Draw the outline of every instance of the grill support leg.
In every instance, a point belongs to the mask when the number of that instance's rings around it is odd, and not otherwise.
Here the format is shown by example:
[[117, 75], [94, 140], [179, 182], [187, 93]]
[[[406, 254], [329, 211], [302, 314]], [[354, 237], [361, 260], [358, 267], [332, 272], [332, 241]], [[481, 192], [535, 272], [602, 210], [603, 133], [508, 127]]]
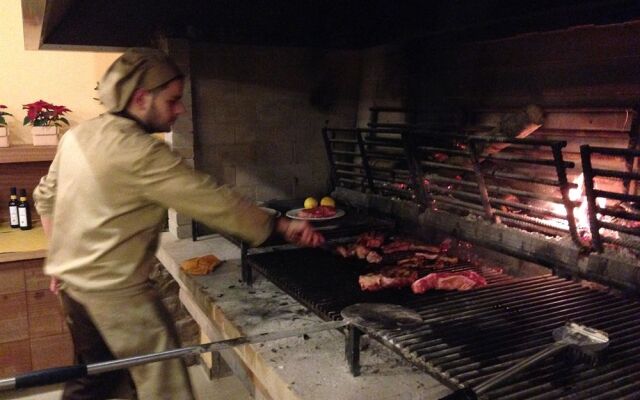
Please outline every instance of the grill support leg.
[[363, 333], [360, 329], [350, 324], [347, 328], [347, 334], [345, 340], [345, 355], [351, 372], [354, 377], [360, 376], [360, 339]]

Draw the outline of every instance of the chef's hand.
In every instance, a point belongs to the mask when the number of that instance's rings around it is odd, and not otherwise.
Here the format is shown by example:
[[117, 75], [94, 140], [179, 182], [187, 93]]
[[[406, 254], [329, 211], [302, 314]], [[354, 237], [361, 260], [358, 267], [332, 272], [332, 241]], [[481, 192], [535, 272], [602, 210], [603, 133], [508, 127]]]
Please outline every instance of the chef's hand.
[[291, 220], [281, 217], [276, 220], [275, 227], [275, 231], [282, 235], [288, 242], [293, 243], [297, 245], [309, 247], [317, 247], [323, 244], [325, 240], [321, 234], [313, 229], [309, 222], [300, 220]]
[[53, 277], [51, 277], [49, 288], [49, 290], [53, 293], [57, 295], [59, 293], [60, 287], [60, 283], [57, 278]]

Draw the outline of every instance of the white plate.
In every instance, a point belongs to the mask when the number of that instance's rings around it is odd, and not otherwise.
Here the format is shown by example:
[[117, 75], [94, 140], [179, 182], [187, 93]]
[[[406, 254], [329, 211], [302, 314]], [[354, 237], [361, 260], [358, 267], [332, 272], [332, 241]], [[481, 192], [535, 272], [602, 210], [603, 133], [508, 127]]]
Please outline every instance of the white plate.
[[281, 212], [277, 210], [271, 208], [265, 207], [260, 207], [261, 209], [277, 218], [278, 217], [281, 215]]
[[285, 215], [290, 218], [299, 220], [320, 221], [329, 220], [339, 218], [345, 215], [345, 211], [340, 209], [336, 209], [336, 214], [332, 216], [328, 217], [319, 217], [315, 218], [309, 217], [302, 217], [298, 216], [299, 212], [305, 208], [297, 208], [299, 209], [294, 209], [287, 211]]

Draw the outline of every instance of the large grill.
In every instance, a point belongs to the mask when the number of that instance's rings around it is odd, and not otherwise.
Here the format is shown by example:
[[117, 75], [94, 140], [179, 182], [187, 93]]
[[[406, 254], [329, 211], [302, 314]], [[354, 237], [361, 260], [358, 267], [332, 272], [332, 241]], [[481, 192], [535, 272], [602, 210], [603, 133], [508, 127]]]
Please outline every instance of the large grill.
[[570, 320], [606, 331], [610, 336], [610, 347], [596, 360], [571, 357], [571, 353], [544, 361], [541, 365], [486, 393], [488, 399], [637, 399], [640, 388], [640, 355], [636, 352], [640, 342], [640, 305], [637, 301], [588, 288], [566, 279], [550, 275], [519, 279], [507, 276], [494, 269], [459, 265], [444, 269], [450, 271], [472, 268], [478, 269], [488, 280], [489, 286], [468, 292], [434, 292], [416, 296], [408, 290], [396, 290], [368, 293], [360, 291], [357, 281], [361, 266], [320, 250], [296, 249], [249, 256], [249, 263], [281, 288], [325, 319], [337, 319], [342, 308], [358, 302], [385, 302], [401, 304], [419, 312], [425, 321], [419, 326], [399, 331], [384, 331], [370, 332], [371, 336], [452, 388], [474, 387], [553, 342], [551, 331]]
[[[476, 253], [497, 252], [496, 261], [507, 255], [548, 267], [553, 271], [600, 282], [582, 286], [578, 281], [548, 273], [519, 279], [478, 263], [462, 263], [438, 270], [447, 272], [474, 269], [486, 278], [489, 285], [467, 292], [430, 292], [415, 296], [409, 289], [362, 292], [357, 279], [369, 269], [367, 263], [340, 258], [322, 250], [301, 249], [269, 251], [249, 256], [243, 266], [253, 267], [324, 319], [339, 319], [341, 309], [356, 303], [379, 302], [399, 304], [419, 312], [425, 320], [419, 326], [393, 331], [367, 331], [369, 335], [452, 388], [474, 388], [555, 342], [551, 331], [571, 321], [609, 333], [610, 344], [595, 361], [567, 352], [549, 359], [482, 394], [491, 399], [640, 399], [640, 346], [640, 303], [636, 300], [640, 282], [637, 266], [639, 227], [637, 184], [639, 156], [637, 112], [627, 109], [545, 109], [545, 123], [529, 137], [503, 135], [501, 130], [511, 113], [502, 115], [497, 126], [495, 110], [476, 110], [465, 118], [466, 123], [421, 123], [421, 118], [410, 118], [417, 122], [382, 123], [381, 112], [405, 113], [398, 109], [373, 109], [369, 128], [327, 129], [322, 130], [337, 198], [365, 216], [374, 211], [397, 221], [393, 229], [423, 238], [449, 235], [482, 246], [470, 251]], [[357, 374], [359, 332], [350, 328], [347, 337], [347, 357], [353, 373]], [[622, 245], [630, 252], [621, 257], [611, 257], [612, 245]], [[631, 295], [618, 295], [609, 287], [629, 291]], [[588, 203], [588, 221], [579, 218]], [[583, 172], [586, 193], [580, 193]], [[368, 225], [359, 224], [351, 234]]]

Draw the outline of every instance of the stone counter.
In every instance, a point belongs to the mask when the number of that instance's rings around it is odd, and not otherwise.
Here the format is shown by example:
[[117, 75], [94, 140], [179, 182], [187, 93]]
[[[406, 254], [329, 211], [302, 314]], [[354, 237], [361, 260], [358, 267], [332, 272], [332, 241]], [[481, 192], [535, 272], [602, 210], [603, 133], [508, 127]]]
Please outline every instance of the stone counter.
[[[221, 354], [233, 370], [248, 386], [257, 399], [324, 399], [374, 399], [423, 400], [438, 399], [448, 393], [448, 389], [426, 374], [414, 368], [389, 350], [374, 342], [361, 353], [362, 376], [354, 377], [350, 374], [344, 355], [344, 336], [338, 331], [326, 331], [302, 337], [296, 337], [270, 342], [239, 347]], [[298, 328], [323, 322], [319, 318], [270, 282], [258, 275], [253, 287], [249, 288], [240, 281], [240, 253], [237, 247], [220, 236], [211, 236], [194, 242], [189, 239], [177, 240], [167, 234], [162, 237], [158, 258], [180, 284], [182, 301], [201, 327], [205, 341], [217, 340], [272, 331]], [[196, 277], [185, 275], [179, 268], [179, 263], [185, 259], [212, 253], [226, 261], [209, 275]]]

